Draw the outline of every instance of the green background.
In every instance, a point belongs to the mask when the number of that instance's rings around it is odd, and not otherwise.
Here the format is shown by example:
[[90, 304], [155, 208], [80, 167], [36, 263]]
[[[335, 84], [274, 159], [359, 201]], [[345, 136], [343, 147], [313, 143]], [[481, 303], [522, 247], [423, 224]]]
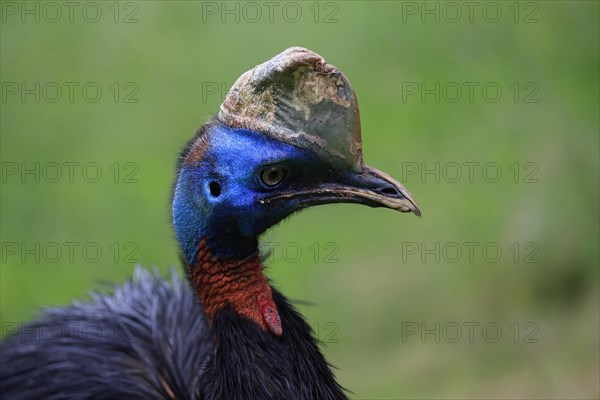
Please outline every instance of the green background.
[[[599, 134], [599, 3], [594, 1], [477, 2], [471, 16], [465, 2], [294, 2], [275, 2], [271, 21], [265, 2], [255, 2], [262, 14], [240, 2], [117, 2], [78, 3], [71, 18], [61, 1], [61, 16], [40, 2], [3, 2], [0, 45], [2, 165], [1, 222], [2, 249], [0, 315], [4, 336], [18, 323], [34, 318], [42, 306], [64, 305], [109, 282], [121, 282], [131, 275], [135, 260], [166, 273], [172, 267], [179, 271], [177, 246], [170, 227], [169, 194], [178, 150], [201, 123], [216, 112], [224, 93], [240, 74], [294, 44], [309, 47], [346, 73], [360, 100], [365, 160], [404, 182], [423, 210], [423, 218], [353, 205], [320, 206], [297, 215], [267, 233], [264, 240], [277, 245], [268, 262], [270, 277], [290, 298], [310, 302], [299, 306], [314, 327], [342, 385], [352, 390], [355, 399], [454, 398], [599, 398]], [[71, 183], [64, 162], [77, 162]], [[41, 178], [20, 172], [37, 164]], [[39, 95], [22, 93], [22, 86], [34, 89], [39, 81]], [[66, 82], [76, 82], [73, 99], [69, 99]], [[89, 101], [94, 95], [94, 84], [103, 90], [97, 102]], [[77, 242], [72, 260], [67, 251], [68, 242]], [[96, 183], [86, 182], [95, 178], [95, 165], [103, 173]], [[475, 85], [472, 99], [468, 97], [467, 83]], [[412, 96], [405, 90], [415, 87], [420, 91]], [[220, 16], [225, 6], [234, 13]], [[20, 14], [26, 6], [35, 14]], [[55, 84], [64, 90], [57, 98]], [[95, 263], [97, 247], [103, 254]], [[56, 162], [62, 168], [56, 180]], [[474, 165], [471, 180], [468, 165]]]

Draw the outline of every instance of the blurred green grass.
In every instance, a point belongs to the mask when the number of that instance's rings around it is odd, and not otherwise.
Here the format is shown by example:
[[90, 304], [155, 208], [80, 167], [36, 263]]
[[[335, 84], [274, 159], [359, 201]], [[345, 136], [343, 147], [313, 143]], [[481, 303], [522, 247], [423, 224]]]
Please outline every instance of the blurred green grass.
[[[92, 104], [77, 96], [74, 102], [20, 101], [18, 96], [8, 97], [0, 105], [1, 158], [3, 163], [97, 162], [105, 175], [95, 184], [76, 177], [75, 182], [23, 182], [11, 176], [1, 181], [1, 243], [98, 243], [104, 253], [99, 263], [86, 262], [78, 251], [73, 263], [64, 256], [56, 263], [6, 254], [4, 246], [0, 274], [0, 316], [3, 336], [12, 324], [33, 318], [42, 306], [64, 305], [105, 281], [120, 282], [129, 277], [134, 264], [124, 262], [125, 243], [134, 242], [138, 261], [166, 272], [171, 265], [179, 269], [177, 247], [170, 228], [169, 195], [177, 152], [198, 125], [216, 112], [224, 93], [206, 94], [206, 84], [229, 87], [241, 73], [292, 45], [309, 47], [340, 68], [350, 79], [360, 100], [365, 161], [403, 180], [423, 209], [423, 219], [349, 205], [316, 208], [297, 215], [267, 233], [264, 240], [281, 243], [269, 263], [269, 276], [291, 298], [317, 303], [299, 306], [324, 341], [328, 358], [338, 369], [339, 381], [354, 392], [353, 398], [599, 398], [599, 352], [598, 229], [599, 177], [599, 6], [597, 2], [538, 2], [537, 23], [514, 23], [509, 7], [513, 2], [497, 2], [505, 16], [497, 23], [488, 23], [476, 12], [474, 22], [436, 22], [402, 14], [407, 2], [319, 2], [321, 15], [315, 24], [310, 3], [298, 2], [305, 16], [296, 24], [275, 15], [274, 22], [221, 21], [218, 17], [203, 19], [203, 2], [138, 2], [137, 24], [113, 23], [108, 3], [100, 3], [106, 18], [91, 24], [76, 16], [74, 22], [37, 23], [7, 16], [0, 26], [1, 82], [97, 82], [104, 90], [102, 100]], [[496, 104], [477, 96], [473, 102], [421, 101], [418, 95], [403, 100], [404, 83], [497, 82], [505, 91]], [[476, 173], [474, 183], [406, 175], [406, 163], [444, 164], [493, 161], [502, 166], [503, 178], [491, 184]], [[500, 324], [504, 332], [498, 343], [463, 338], [456, 343], [417, 335], [403, 338], [409, 323], [430, 327], [471, 321]], [[479, 252], [472, 263], [464, 256], [457, 262], [405, 254], [408, 242], [423, 246], [463, 242], [498, 243], [505, 252], [498, 263], [486, 262]], [[539, 87], [536, 103], [513, 102], [510, 84], [533, 82]], [[132, 82], [138, 87], [137, 103], [113, 102], [110, 84]], [[539, 343], [514, 342], [509, 326], [534, 322]], [[537, 164], [536, 183], [513, 182], [511, 165]], [[288, 263], [280, 250], [286, 243], [295, 243], [304, 251], [297, 262]], [[137, 164], [136, 183], [122, 183], [125, 163]], [[524, 243], [537, 244], [536, 263], [523, 263]], [[323, 262], [328, 242], [335, 242], [335, 263]], [[336, 9], [336, 23], [323, 23], [324, 12]], [[517, 241], [522, 251], [516, 263], [509, 247]], [[112, 182], [112, 164], [119, 163], [120, 183]], [[109, 247], [115, 242], [122, 248], [116, 263]], [[313, 243], [321, 248], [316, 263]]]

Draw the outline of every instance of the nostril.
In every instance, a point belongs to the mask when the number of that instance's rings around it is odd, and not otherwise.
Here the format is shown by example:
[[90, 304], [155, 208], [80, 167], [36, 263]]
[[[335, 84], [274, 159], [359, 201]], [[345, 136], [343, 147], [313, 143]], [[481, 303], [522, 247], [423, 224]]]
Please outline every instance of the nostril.
[[397, 190], [391, 187], [387, 187], [380, 190], [380, 193], [391, 196], [394, 196], [399, 194]]

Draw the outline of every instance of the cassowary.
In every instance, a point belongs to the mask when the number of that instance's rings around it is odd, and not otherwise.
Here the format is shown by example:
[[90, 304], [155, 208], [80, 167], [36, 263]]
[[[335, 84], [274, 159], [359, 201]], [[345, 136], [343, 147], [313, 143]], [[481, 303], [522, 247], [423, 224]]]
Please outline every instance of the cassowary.
[[218, 115], [200, 129], [180, 154], [172, 198], [173, 225], [188, 279], [180, 281], [175, 273], [169, 282], [139, 267], [131, 281], [115, 288], [112, 294], [94, 293], [91, 300], [47, 311], [39, 319], [24, 326], [1, 345], [0, 393], [7, 399], [282, 399], [287, 400], [346, 399], [345, 390], [337, 383], [307, 322], [265, 276], [258, 250], [258, 236], [291, 214], [311, 206], [333, 203], [355, 203], [421, 214], [409, 192], [392, 177], [363, 163], [358, 104], [353, 90], [344, 75], [320, 56], [304, 48], [292, 47], [242, 75], [225, 97]]

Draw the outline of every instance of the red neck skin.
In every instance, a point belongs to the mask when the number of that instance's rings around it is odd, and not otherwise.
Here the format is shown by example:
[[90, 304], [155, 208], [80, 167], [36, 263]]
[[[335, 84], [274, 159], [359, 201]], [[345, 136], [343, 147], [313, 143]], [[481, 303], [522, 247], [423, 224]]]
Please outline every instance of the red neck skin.
[[259, 259], [258, 252], [242, 260], [221, 260], [211, 254], [206, 245], [206, 240], [201, 238], [194, 265], [188, 267], [189, 276], [203, 304], [209, 325], [212, 325], [213, 318], [216, 312], [228, 306], [241, 315], [254, 321], [264, 330], [272, 333], [277, 336], [282, 335], [282, 324], [276, 306], [272, 298], [272, 291], [263, 272], [264, 267]]

